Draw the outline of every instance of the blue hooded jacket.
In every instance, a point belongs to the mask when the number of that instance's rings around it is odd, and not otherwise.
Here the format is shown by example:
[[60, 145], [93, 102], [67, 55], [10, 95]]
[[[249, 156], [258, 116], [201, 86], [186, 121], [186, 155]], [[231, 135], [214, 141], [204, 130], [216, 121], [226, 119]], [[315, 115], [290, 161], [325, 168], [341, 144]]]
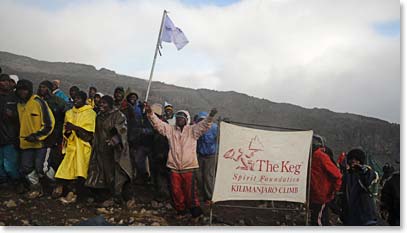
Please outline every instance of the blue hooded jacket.
[[[217, 151], [217, 140], [218, 126], [216, 123], [212, 123], [212, 125], [210, 129], [198, 139], [197, 144], [197, 151], [200, 157], [201, 156], [208, 156], [215, 155]], [[207, 117], [208, 113], [206, 112], [199, 112], [198, 115], [198, 119], [202, 119]]]

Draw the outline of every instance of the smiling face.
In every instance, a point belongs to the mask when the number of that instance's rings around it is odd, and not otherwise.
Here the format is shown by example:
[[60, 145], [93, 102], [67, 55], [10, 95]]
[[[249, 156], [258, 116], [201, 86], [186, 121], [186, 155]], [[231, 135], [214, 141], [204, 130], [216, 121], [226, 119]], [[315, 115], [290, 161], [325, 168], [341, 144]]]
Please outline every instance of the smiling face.
[[76, 108], [80, 108], [85, 105], [85, 101], [78, 95], [77, 94], [74, 98], [74, 105]]
[[111, 108], [106, 100], [102, 99], [101, 99], [99, 103], [99, 106], [100, 112], [104, 113], [107, 112], [111, 110]]
[[130, 104], [135, 105], [138, 99], [136, 94], [132, 94], [127, 97], [129, 98], [127, 98]]

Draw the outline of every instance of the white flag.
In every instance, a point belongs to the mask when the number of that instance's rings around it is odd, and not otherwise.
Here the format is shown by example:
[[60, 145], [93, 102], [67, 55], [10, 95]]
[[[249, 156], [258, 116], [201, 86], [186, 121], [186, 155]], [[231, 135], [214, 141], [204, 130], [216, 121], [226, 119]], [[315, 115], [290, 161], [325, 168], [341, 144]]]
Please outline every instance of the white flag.
[[171, 43], [172, 42], [176, 46], [177, 50], [179, 50], [183, 48], [189, 41], [188, 40], [180, 28], [176, 27], [174, 24], [166, 14], [165, 16], [161, 37], [160, 44], [163, 41]]

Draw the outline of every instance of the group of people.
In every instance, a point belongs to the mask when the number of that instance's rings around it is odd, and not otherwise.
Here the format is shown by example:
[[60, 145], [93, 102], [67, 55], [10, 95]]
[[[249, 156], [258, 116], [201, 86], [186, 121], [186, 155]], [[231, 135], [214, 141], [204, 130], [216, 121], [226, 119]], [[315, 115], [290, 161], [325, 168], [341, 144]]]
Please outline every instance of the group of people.
[[[218, 125], [212, 121], [218, 110], [213, 109], [209, 112], [199, 112], [192, 120], [188, 111], [182, 110], [175, 112], [173, 106], [165, 101], [164, 106], [158, 103], [152, 104], [140, 101], [137, 92], [130, 88], [116, 87], [112, 96], [102, 94], [94, 87], [90, 87], [87, 93], [74, 86], [69, 88], [69, 97], [59, 89], [61, 82], [44, 80], [39, 84], [36, 94], [31, 81], [0, 73], [0, 183], [8, 183], [19, 193], [25, 193], [29, 199], [44, 196], [44, 184], [50, 184], [52, 197], [58, 198], [64, 203], [72, 203], [78, 198], [92, 195], [97, 199], [121, 202], [132, 198], [132, 188], [138, 185], [153, 184], [157, 198], [170, 198], [178, 216], [184, 217], [189, 211], [193, 218], [201, 216], [200, 195], [207, 204], [212, 198], [216, 168], [216, 162]], [[332, 152], [321, 137], [314, 134], [312, 148], [310, 199], [311, 225], [329, 225], [329, 210], [338, 214], [344, 225], [377, 225], [378, 217], [375, 199], [378, 194], [371, 188], [379, 183], [379, 176], [370, 166], [366, 165], [366, 153], [359, 148], [340, 154], [338, 161], [334, 160]], [[400, 185], [399, 174], [386, 165], [384, 169], [385, 175], [380, 183], [383, 187], [381, 195], [380, 214], [392, 225], [400, 225]]]
[[170, 198], [178, 216], [184, 217], [189, 211], [193, 218], [201, 216], [200, 195], [206, 203], [211, 200], [213, 192], [217, 146], [217, 125], [212, 121], [218, 110], [213, 109], [209, 112], [200, 112], [192, 120], [188, 111], [182, 110], [175, 112], [173, 106], [165, 101], [164, 107], [160, 103], [151, 104], [140, 101], [137, 93], [129, 87], [125, 92], [123, 87], [115, 88], [113, 96], [105, 95], [97, 91], [97, 87], [90, 87], [87, 93], [74, 86], [69, 88], [69, 98], [60, 88], [61, 80], [45, 80], [40, 83], [35, 94], [32, 81], [26, 79], [14, 80], [8, 74], [0, 73], [0, 183], [9, 183], [19, 193], [25, 193], [28, 198], [37, 198], [46, 194], [44, 187], [48, 184], [51, 188], [49, 194], [65, 203], [75, 202], [77, 198], [93, 196], [97, 199], [121, 202], [132, 199], [132, 189], [138, 185], [153, 184], [157, 198]]
[[314, 134], [312, 145], [312, 152], [310, 197], [311, 225], [318, 226], [324, 226], [331, 225], [329, 212], [331, 211], [338, 215], [343, 224], [347, 226], [373, 226], [378, 224], [378, 212], [380, 212], [381, 217], [391, 225], [400, 226], [400, 185], [399, 174], [385, 166], [387, 173], [387, 181], [382, 183], [383, 186], [380, 197], [380, 206], [378, 209], [375, 202], [378, 197], [377, 189], [379, 182], [379, 174], [367, 164], [367, 159], [365, 151], [360, 148], [353, 149], [346, 153], [342, 152], [337, 161], [334, 160], [332, 150], [326, 146], [324, 138]]

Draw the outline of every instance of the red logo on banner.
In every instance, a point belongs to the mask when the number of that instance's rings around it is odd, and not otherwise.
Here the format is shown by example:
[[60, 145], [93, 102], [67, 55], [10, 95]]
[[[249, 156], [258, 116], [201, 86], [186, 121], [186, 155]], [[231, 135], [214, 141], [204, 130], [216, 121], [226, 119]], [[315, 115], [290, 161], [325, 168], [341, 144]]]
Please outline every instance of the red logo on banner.
[[254, 171], [255, 161], [251, 159], [254, 157], [256, 153], [260, 151], [264, 151], [264, 147], [260, 140], [259, 140], [258, 136], [254, 136], [256, 137], [252, 138], [247, 148], [247, 149], [240, 148], [238, 149], [232, 148], [225, 152], [226, 153], [222, 156], [227, 159], [231, 159], [235, 161], [239, 161], [241, 163], [234, 169], [245, 170], [249, 170]]

